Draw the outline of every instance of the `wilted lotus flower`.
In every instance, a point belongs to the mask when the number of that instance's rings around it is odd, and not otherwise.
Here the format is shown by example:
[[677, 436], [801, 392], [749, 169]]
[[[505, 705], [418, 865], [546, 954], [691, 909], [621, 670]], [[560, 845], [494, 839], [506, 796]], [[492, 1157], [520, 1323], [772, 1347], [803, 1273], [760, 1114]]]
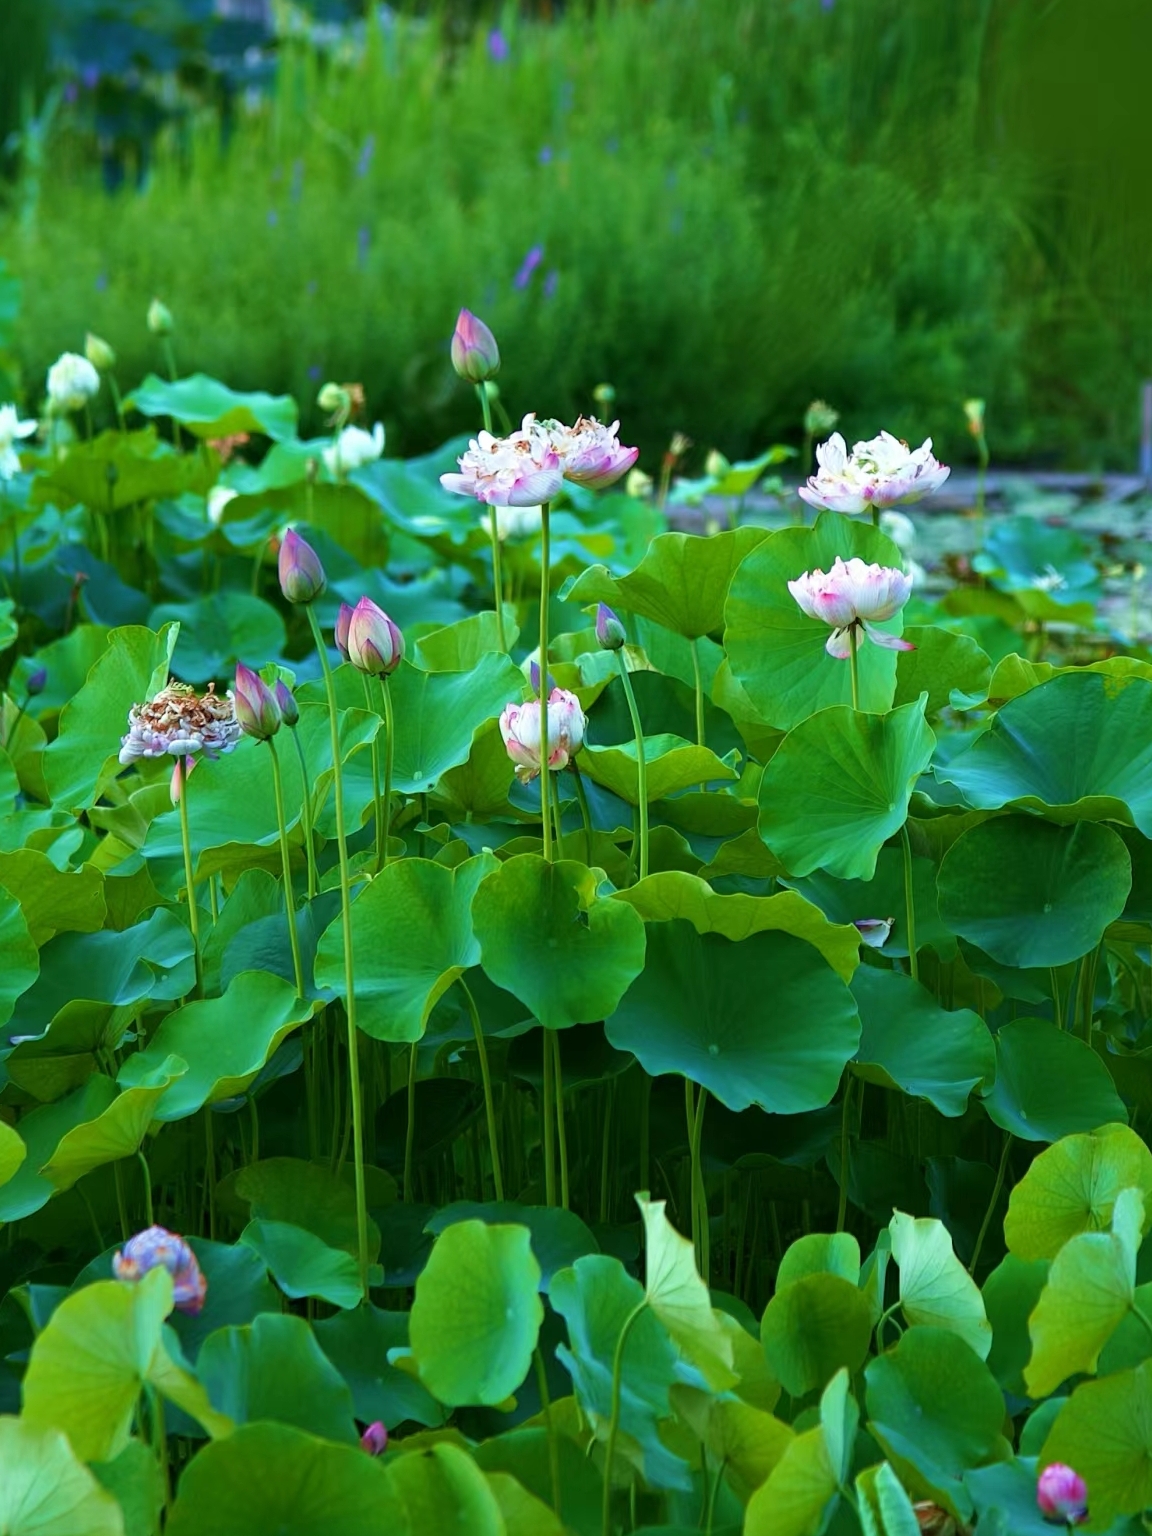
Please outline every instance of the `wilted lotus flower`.
[[1037, 1504], [1045, 1520], [1068, 1525], [1082, 1524], [1088, 1517], [1088, 1492], [1085, 1480], [1068, 1465], [1060, 1463], [1051, 1463], [1040, 1474], [1037, 1486]]
[[[540, 701], [533, 700], [523, 704], [510, 703], [501, 714], [499, 725], [508, 754], [515, 764], [516, 777], [524, 784], [538, 777], [540, 770]], [[551, 771], [563, 770], [583, 745], [586, 720], [578, 699], [566, 690], [554, 688], [549, 695], [547, 705], [548, 747], [549, 751], [548, 766]]]
[[615, 651], [624, 647], [626, 635], [623, 625], [613, 610], [607, 605], [601, 602], [598, 606], [595, 622], [595, 629], [599, 645], [604, 649]]
[[485, 383], [498, 372], [501, 359], [496, 339], [487, 325], [466, 309], [461, 309], [451, 341], [451, 360], [456, 373], [465, 380], [474, 384]]
[[309, 544], [292, 528], [287, 528], [281, 543], [278, 558], [278, 574], [282, 593], [289, 602], [300, 605], [310, 603], [324, 592], [327, 584], [325, 572], [319, 557]]
[[844, 439], [838, 432], [816, 448], [818, 470], [798, 492], [813, 507], [853, 514], [913, 501], [942, 486], [951, 471], [932, 456], [932, 439], [928, 439], [915, 451], [885, 431], [878, 438], [856, 444], [849, 455]]
[[241, 730], [230, 698], [217, 696], [212, 684], [205, 695], [199, 696], [190, 685], [170, 681], [168, 686], [146, 703], [133, 705], [129, 713], [129, 732], [122, 739], [119, 761], [126, 765], [139, 758], [153, 758], [168, 755], [186, 757], [202, 752], [211, 759], [232, 751], [240, 740]]
[[389, 676], [399, 666], [404, 654], [404, 640], [400, 628], [367, 596], [361, 598], [352, 611], [347, 630], [348, 659], [357, 669], [374, 676]]
[[14, 404], [0, 405], [0, 479], [9, 480], [20, 471], [20, 461], [15, 446], [16, 442], [35, 433], [38, 423], [34, 420], [21, 420]]
[[279, 709], [284, 724], [290, 728], [294, 727], [299, 719], [299, 707], [294, 695], [282, 679], [278, 679], [275, 686], [274, 693], [275, 702]]
[[838, 659], [848, 659], [854, 644], [858, 644], [860, 630], [878, 646], [895, 650], [915, 650], [910, 642], [875, 627], [877, 623], [890, 618], [904, 606], [911, 592], [912, 579], [903, 572], [854, 558], [845, 562], [838, 556], [830, 572], [815, 570], [788, 582], [789, 590], [805, 614], [833, 626], [826, 644], [828, 654]]
[[482, 431], [459, 460], [460, 472], [441, 475], [441, 483], [448, 492], [475, 497], [480, 502], [497, 506], [536, 507], [552, 499], [563, 484], [564, 469], [549, 430], [530, 414], [524, 418], [520, 430], [503, 439]]
[[379, 1456], [387, 1449], [388, 1435], [386, 1426], [380, 1421], [375, 1421], [366, 1427], [361, 1437], [360, 1442], [362, 1449], [372, 1456]]
[[638, 457], [639, 449], [623, 447], [618, 440], [618, 420], [607, 427], [594, 418], [581, 417], [572, 428], [555, 422], [549, 423], [553, 445], [562, 465], [564, 478], [593, 490], [604, 489], [617, 481], [632, 468]]
[[242, 731], [255, 739], [265, 741], [271, 739], [280, 729], [282, 718], [274, 693], [258, 674], [240, 662], [236, 667], [235, 681], [232, 696], [236, 718]]
[[334, 630], [334, 641], [337, 649], [344, 660], [348, 660], [348, 633], [353, 611], [352, 605], [342, 601], [339, 607]]
[[891, 918], [870, 918], [854, 920], [853, 924], [859, 931], [862, 943], [869, 947], [882, 948], [889, 938], [895, 919]]
[[124, 1281], [138, 1281], [143, 1275], [156, 1268], [165, 1268], [172, 1275], [175, 1306], [180, 1310], [194, 1315], [202, 1311], [207, 1289], [207, 1282], [191, 1249], [184, 1239], [155, 1224], [135, 1235], [113, 1257], [112, 1265], [115, 1278]]
[[61, 415], [81, 409], [100, 392], [100, 379], [97, 370], [87, 358], [75, 353], [64, 353], [48, 370], [46, 386], [50, 410]]
[[383, 425], [377, 422], [372, 433], [355, 426], [345, 426], [336, 439], [334, 443], [324, 448], [321, 456], [329, 474], [338, 479], [380, 458], [384, 452], [385, 434]]

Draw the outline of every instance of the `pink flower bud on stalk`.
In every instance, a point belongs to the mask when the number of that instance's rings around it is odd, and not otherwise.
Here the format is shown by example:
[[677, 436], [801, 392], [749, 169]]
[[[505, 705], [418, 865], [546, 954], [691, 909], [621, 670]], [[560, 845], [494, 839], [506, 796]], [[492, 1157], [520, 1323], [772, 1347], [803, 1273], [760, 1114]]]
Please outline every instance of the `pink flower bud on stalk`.
[[292, 528], [287, 528], [280, 546], [278, 564], [279, 580], [282, 592], [287, 601], [294, 604], [309, 604], [325, 591], [327, 583], [321, 560], [310, 545]]
[[496, 339], [487, 325], [466, 309], [461, 309], [451, 341], [451, 358], [454, 369], [461, 378], [473, 384], [485, 383], [499, 371], [501, 359]]
[[352, 605], [345, 602], [341, 602], [336, 619], [334, 633], [334, 641], [337, 649], [344, 660], [348, 660], [348, 635], [350, 622], [354, 611]]
[[282, 721], [281, 712], [273, 692], [255, 671], [241, 663], [237, 665], [232, 697], [237, 721], [244, 733], [258, 740], [267, 741], [279, 731]]
[[388, 1434], [386, 1426], [380, 1421], [375, 1421], [366, 1427], [361, 1437], [360, 1442], [362, 1449], [372, 1456], [379, 1456], [386, 1450], [388, 1441]]
[[400, 628], [367, 596], [361, 598], [352, 611], [347, 630], [347, 652], [349, 661], [362, 672], [377, 676], [389, 676], [399, 666], [404, 654], [404, 640]]
[[1037, 1486], [1037, 1505], [1045, 1519], [1070, 1526], [1085, 1522], [1088, 1517], [1088, 1490], [1084, 1479], [1065, 1463], [1051, 1463], [1040, 1474]]
[[911, 591], [912, 579], [903, 572], [854, 558], [845, 562], [838, 556], [830, 572], [813, 570], [788, 583], [789, 590], [804, 613], [833, 627], [825, 648], [830, 656], [847, 660], [861, 633], [880, 647], [896, 650], [916, 649], [911, 643], [877, 628], [876, 624], [894, 616], [906, 603]]
[[[500, 716], [499, 726], [508, 754], [514, 763], [517, 778], [524, 784], [539, 776], [541, 765], [540, 701], [533, 700], [523, 704], [509, 703]], [[555, 687], [549, 695], [547, 704], [548, 768], [553, 772], [564, 769], [583, 744], [586, 722], [579, 700], [571, 692]]]
[[294, 728], [299, 721], [299, 707], [292, 692], [287, 686], [282, 679], [278, 679], [274, 691], [274, 698], [284, 724], [290, 728]]
[[184, 1239], [160, 1226], [154, 1225], [134, 1235], [115, 1254], [112, 1261], [113, 1273], [117, 1279], [128, 1282], [139, 1281], [143, 1275], [156, 1268], [165, 1268], [172, 1275], [174, 1301], [177, 1309], [194, 1315], [202, 1311], [207, 1289], [207, 1282], [191, 1249]]
[[597, 611], [595, 629], [599, 645], [605, 649], [615, 651], [620, 649], [625, 645], [626, 635], [623, 625], [613, 610], [604, 603], [599, 603]]
[[178, 760], [173, 769], [170, 782], [170, 798], [174, 806], [179, 804], [183, 791], [184, 780], [191, 774], [198, 761], [195, 757], [189, 756], [184, 758], [182, 762]]

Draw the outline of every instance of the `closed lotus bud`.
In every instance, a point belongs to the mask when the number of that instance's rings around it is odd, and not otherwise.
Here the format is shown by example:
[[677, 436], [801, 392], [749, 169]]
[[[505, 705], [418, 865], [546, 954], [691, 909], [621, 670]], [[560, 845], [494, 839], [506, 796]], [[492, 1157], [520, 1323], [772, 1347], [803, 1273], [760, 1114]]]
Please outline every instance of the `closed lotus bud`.
[[712, 479], [722, 479], [727, 475], [731, 468], [730, 462], [725, 455], [718, 450], [712, 449], [707, 456], [705, 464], [705, 473]]
[[1052, 1463], [1044, 1468], [1039, 1477], [1037, 1487], [1037, 1504], [1044, 1518], [1063, 1523], [1069, 1526], [1085, 1522], [1088, 1517], [1088, 1490], [1084, 1479], [1071, 1467], [1062, 1463]]
[[386, 1450], [388, 1439], [387, 1427], [380, 1421], [375, 1421], [367, 1426], [361, 1437], [360, 1443], [363, 1450], [373, 1456], [379, 1456]]
[[615, 402], [616, 394], [615, 388], [609, 383], [600, 383], [593, 391], [593, 397], [597, 404], [604, 408], [610, 407]]
[[489, 327], [466, 309], [461, 309], [451, 341], [451, 356], [453, 367], [460, 377], [474, 384], [484, 383], [498, 372], [500, 365], [500, 352], [495, 338]]
[[969, 432], [975, 437], [980, 437], [984, 434], [985, 401], [980, 398], [969, 398], [963, 402], [963, 409], [966, 417]]
[[120, 1281], [136, 1282], [154, 1268], [166, 1268], [172, 1277], [174, 1302], [178, 1310], [197, 1315], [202, 1309], [207, 1289], [207, 1282], [189, 1245], [183, 1238], [159, 1226], [154, 1225], [134, 1235], [113, 1255], [112, 1266], [115, 1277]]
[[645, 472], [637, 468], [633, 468], [629, 473], [625, 481], [625, 492], [634, 499], [645, 499], [651, 494], [654, 484], [653, 478]]
[[236, 719], [244, 733], [258, 740], [268, 740], [277, 733], [282, 722], [280, 709], [273, 692], [255, 671], [241, 663], [237, 665], [233, 694], [233, 701]]
[[152, 334], [161, 337], [165, 337], [171, 335], [174, 329], [174, 321], [172, 313], [165, 304], [157, 298], [153, 298], [147, 312], [147, 327]]
[[623, 625], [613, 610], [604, 603], [599, 603], [596, 616], [595, 627], [598, 643], [602, 648], [615, 651], [624, 647], [626, 636]]
[[353, 610], [348, 626], [348, 659], [358, 669], [371, 675], [387, 676], [396, 670], [404, 654], [403, 634], [390, 618], [370, 598], [362, 597]]
[[86, 336], [85, 343], [85, 355], [88, 361], [101, 372], [107, 372], [114, 368], [116, 363], [116, 357], [113, 349], [107, 342], [90, 331]]
[[48, 675], [47, 668], [42, 666], [34, 671], [28, 678], [26, 684], [26, 692], [29, 697], [35, 697], [42, 693], [46, 687]]
[[299, 706], [292, 692], [282, 679], [278, 679], [274, 691], [274, 698], [284, 724], [290, 728], [295, 727], [299, 719]]
[[839, 419], [839, 412], [819, 398], [811, 402], [805, 413], [803, 423], [805, 433], [811, 437], [819, 437], [832, 431]]
[[170, 796], [173, 806], [178, 805], [182, 796], [184, 784], [200, 760], [192, 755], [182, 758], [178, 758], [172, 771], [170, 782]]
[[352, 605], [342, 601], [338, 611], [334, 632], [334, 639], [337, 649], [344, 660], [349, 660], [348, 643], [348, 635], [350, 622], [354, 611]]
[[284, 596], [292, 604], [308, 604], [325, 591], [327, 583], [321, 560], [310, 545], [290, 527], [285, 533], [279, 552], [278, 563], [279, 582]]

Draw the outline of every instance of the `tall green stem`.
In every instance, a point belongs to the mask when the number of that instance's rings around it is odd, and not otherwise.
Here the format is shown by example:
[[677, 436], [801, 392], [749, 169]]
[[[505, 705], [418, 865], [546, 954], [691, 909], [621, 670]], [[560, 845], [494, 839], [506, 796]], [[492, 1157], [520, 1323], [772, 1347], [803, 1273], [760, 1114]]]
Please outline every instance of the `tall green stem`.
[[972, 1257], [968, 1267], [970, 1275], [975, 1275], [986, 1234], [1004, 1183], [1009, 1155], [1013, 1139], [1011, 1134], [1006, 1131], [999, 1164], [992, 1194], [978, 1233]]
[[905, 891], [907, 940], [909, 953], [909, 969], [912, 980], [918, 980], [918, 955], [915, 920], [912, 849], [906, 822], [901, 829]]
[[202, 960], [200, 944], [198, 912], [195, 892], [188, 806], [188, 785], [190, 776], [185, 758], [177, 758], [179, 796], [178, 800], [191, 937], [193, 942], [196, 985], [196, 995], [201, 997], [203, 990]]
[[462, 975], [459, 984], [464, 994], [471, 1019], [480, 1067], [483, 1088], [495, 1194], [498, 1202], [504, 1201], [504, 1192], [491, 1078], [488, 1058], [479, 1013], [472, 993]]
[[556, 1109], [560, 1172], [560, 1204], [565, 1209], [569, 1208], [569, 1177], [567, 1140], [565, 1120], [562, 1066], [558, 1033], [552, 1033], [551, 1038], [554, 1058]]
[[842, 1106], [841, 1143], [839, 1195], [836, 1232], [844, 1232], [846, 1222], [850, 1165], [850, 1109], [854, 1079], [847, 1071], [845, 1077]]
[[[498, 513], [495, 505], [489, 505], [489, 527], [493, 564], [493, 581], [498, 643], [501, 651], [508, 651], [504, 622], [503, 605], [502, 555], [498, 524]], [[481, 381], [477, 386], [486, 432], [492, 434], [492, 416], [487, 384]]]
[[693, 1109], [693, 1084], [686, 1078], [688, 1122], [690, 1141], [692, 1230], [698, 1270], [707, 1283], [710, 1267], [710, 1238], [706, 1188], [704, 1183], [701, 1156], [702, 1131], [708, 1091], [702, 1085]]
[[299, 761], [301, 773], [302, 791], [301, 811], [307, 861], [308, 877], [307, 895], [309, 900], [315, 897], [319, 889], [318, 873], [316, 863], [312, 814], [311, 787], [306, 759], [297, 728], [293, 727], [291, 733]]
[[365, 1174], [362, 1101], [359, 1068], [351, 905], [351, 886], [344, 810], [338, 712], [334, 681], [325, 643], [313, 607], [305, 604], [309, 623], [322, 666], [329, 711], [330, 737], [333, 762], [333, 789], [340, 874], [344, 958], [350, 1101], [352, 1117], [359, 1271], [365, 1299], [368, 1293], [368, 1225]]
[[406, 1119], [405, 1152], [403, 1178], [403, 1197], [406, 1204], [412, 1201], [412, 1183], [416, 1105], [415, 1096], [417, 1077], [417, 1044], [414, 1040], [410, 1047], [406, 1105], [407, 1114]]
[[649, 831], [645, 739], [633, 688], [622, 649], [618, 649], [615, 653], [632, 722], [637, 750], [639, 833], [639, 877], [642, 881], [648, 874], [648, 835]]
[[705, 747], [704, 698], [703, 682], [699, 650], [699, 638], [691, 641], [691, 649], [694, 672], [695, 700], [695, 713], [697, 745], [701, 747]]
[[849, 653], [851, 685], [852, 706], [854, 711], [859, 711], [858, 642], [858, 632], [854, 624], [849, 630], [849, 641], [850, 649]]
[[393, 706], [390, 695], [389, 678], [382, 674], [379, 679], [384, 707], [386, 738], [384, 749], [383, 808], [383, 822], [380, 834], [383, 866], [387, 867], [389, 860], [389, 843], [391, 819], [391, 799], [394, 763], [394, 739], [395, 735]]
[[611, 1518], [612, 1472], [616, 1442], [618, 1436], [623, 1356], [626, 1343], [632, 1328], [647, 1306], [647, 1299], [640, 1301], [624, 1321], [614, 1352], [613, 1363], [609, 1427], [606, 1443], [602, 1493], [602, 1536], [613, 1536]]
[[584, 827], [586, 863], [591, 866], [593, 859], [593, 831], [589, 805], [581, 774], [574, 760], [570, 764], [573, 773], [577, 799], [580, 809]]
[[[379, 738], [377, 733], [373, 738], [370, 746], [374, 812], [375, 844], [373, 862], [373, 873], [379, 873], [382, 860], [382, 851], [385, 835], [382, 830], [385, 817], [383, 809], [381, 782], [381, 766]], [[362, 672], [361, 677], [366, 711], [372, 713], [374, 709], [371, 692], [371, 681], [368, 674]]]
[[300, 998], [307, 996], [297, 927], [291, 865], [291, 857], [287, 831], [282, 778], [274, 737], [268, 737], [267, 742], [270, 752], [273, 773], [274, 793], [278, 824], [286, 912], [297, 992]]
[[554, 1060], [549, 1032], [543, 1029], [543, 1064], [542, 1079], [541, 1128], [545, 1181], [545, 1203], [550, 1207], [556, 1205], [556, 1177], [554, 1141], [553, 1137], [555, 1112]]
[[539, 673], [541, 796], [543, 855], [548, 862], [553, 858], [549, 806], [549, 773], [548, 692], [548, 610], [550, 591], [550, 548], [549, 503], [541, 505], [541, 574], [539, 628]]
[[534, 1351], [536, 1376], [548, 1441], [550, 1478], [553, 1509], [558, 1519], [561, 1518], [561, 1487], [559, 1457], [559, 1443], [552, 1413], [550, 1395], [548, 1389], [545, 1362], [538, 1346]]

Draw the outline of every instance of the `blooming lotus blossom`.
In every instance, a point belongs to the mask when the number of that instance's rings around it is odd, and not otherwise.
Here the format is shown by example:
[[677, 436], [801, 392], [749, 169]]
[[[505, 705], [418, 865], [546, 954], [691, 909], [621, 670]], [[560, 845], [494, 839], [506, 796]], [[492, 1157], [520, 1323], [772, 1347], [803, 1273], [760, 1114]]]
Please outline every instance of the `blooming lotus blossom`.
[[877, 645], [893, 650], [910, 650], [915, 648], [910, 642], [875, 627], [878, 623], [890, 618], [904, 606], [911, 592], [912, 578], [901, 571], [853, 558], [846, 562], [837, 557], [830, 572], [813, 570], [788, 583], [789, 590], [804, 614], [833, 626], [826, 644], [828, 654], [838, 659], [847, 659], [860, 639], [860, 631]]
[[184, 1239], [158, 1225], [154, 1225], [134, 1235], [114, 1254], [112, 1265], [114, 1274], [118, 1280], [134, 1282], [153, 1269], [164, 1268], [172, 1275], [175, 1306], [186, 1313], [198, 1314], [203, 1306], [207, 1289], [207, 1280], [201, 1271], [195, 1255]]
[[[533, 700], [523, 704], [510, 703], [501, 714], [499, 724], [506, 748], [515, 765], [516, 776], [524, 784], [538, 777], [541, 767], [540, 700]], [[548, 768], [554, 772], [565, 768], [583, 744], [586, 722], [579, 700], [570, 692], [554, 687], [547, 700]]]
[[349, 425], [343, 428], [334, 443], [323, 449], [321, 456], [328, 471], [334, 478], [340, 478], [380, 458], [384, 452], [385, 434], [383, 425], [378, 422], [371, 433], [361, 428]]
[[451, 360], [456, 373], [467, 382], [478, 384], [486, 382], [498, 372], [500, 365], [500, 355], [498, 345], [490, 328], [467, 309], [461, 309], [451, 341]]
[[239, 742], [241, 731], [231, 698], [217, 696], [212, 684], [205, 695], [199, 696], [190, 685], [170, 681], [168, 686], [146, 703], [133, 705], [129, 713], [129, 731], [122, 739], [119, 761], [126, 765], [141, 757], [152, 758], [164, 756], [189, 757], [201, 752], [210, 759], [230, 753]]
[[882, 948], [889, 938], [895, 919], [890, 918], [871, 918], [854, 920], [853, 924], [860, 934], [860, 942], [869, 947]]
[[361, 598], [352, 611], [347, 628], [347, 648], [349, 661], [358, 669], [370, 675], [389, 676], [399, 666], [404, 654], [404, 638], [398, 626], [367, 596]]
[[16, 442], [35, 433], [38, 423], [34, 420], [21, 420], [13, 403], [0, 406], [0, 479], [9, 480], [20, 471], [20, 460], [15, 447]]
[[813, 507], [853, 514], [913, 501], [943, 485], [951, 470], [940, 464], [932, 454], [932, 439], [928, 439], [916, 450], [884, 431], [877, 438], [855, 444], [849, 455], [844, 438], [837, 432], [816, 448], [817, 471], [798, 492]]
[[475, 497], [480, 502], [497, 506], [536, 507], [554, 497], [563, 483], [564, 469], [548, 427], [538, 422], [534, 414], [526, 415], [519, 430], [502, 439], [482, 430], [459, 461], [460, 472], [441, 475], [441, 483], [448, 492]]
[[273, 691], [255, 671], [240, 663], [236, 667], [235, 681], [232, 696], [236, 718], [243, 733], [261, 741], [269, 740], [279, 731], [282, 721], [281, 712]]
[[100, 390], [99, 372], [87, 358], [75, 353], [64, 353], [48, 370], [46, 387], [50, 409], [60, 415], [82, 409]]
[[1071, 1467], [1062, 1463], [1051, 1463], [1040, 1474], [1037, 1486], [1037, 1504], [1045, 1519], [1068, 1525], [1081, 1524], [1088, 1519], [1088, 1490], [1084, 1479]]
[[564, 478], [591, 489], [603, 489], [617, 481], [632, 468], [638, 458], [639, 448], [622, 446], [618, 439], [618, 420], [607, 427], [594, 418], [581, 417], [571, 429], [557, 422], [548, 423], [554, 447], [563, 467]]

